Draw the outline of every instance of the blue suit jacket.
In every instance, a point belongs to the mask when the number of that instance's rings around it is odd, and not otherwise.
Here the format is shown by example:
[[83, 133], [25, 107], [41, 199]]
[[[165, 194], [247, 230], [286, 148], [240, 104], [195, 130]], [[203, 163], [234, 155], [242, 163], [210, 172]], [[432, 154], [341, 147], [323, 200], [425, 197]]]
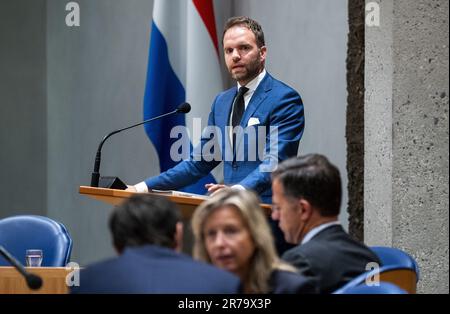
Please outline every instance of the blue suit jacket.
[[[244, 131], [244, 137], [237, 139], [236, 154], [231, 147], [229, 133], [227, 129], [234, 99], [237, 93], [236, 86], [219, 94], [214, 101], [209, 117], [208, 126], [216, 126], [215, 132], [204, 130], [200, 144], [194, 150], [189, 159], [183, 161], [173, 168], [156, 177], [150, 178], [145, 181], [149, 189], [177, 189], [191, 184], [205, 176], [222, 161], [224, 161], [224, 185], [239, 184], [258, 193], [261, 197], [263, 202], [271, 203], [271, 182], [270, 173], [278, 163], [297, 154], [299, 142], [302, 136], [304, 128], [304, 110], [300, 95], [290, 87], [277, 80], [267, 73], [255, 91], [245, 111], [240, 124]], [[258, 124], [248, 126], [251, 117]], [[217, 143], [216, 147], [210, 143]]]
[[150, 245], [126, 249], [120, 256], [90, 266], [80, 272], [80, 287], [71, 287], [71, 293], [155, 293], [178, 294], [204, 294], [219, 293], [223, 294], [236, 293], [240, 291], [240, 280], [232, 274], [214, 267], [208, 264], [196, 261], [188, 256], [178, 253], [171, 249]]

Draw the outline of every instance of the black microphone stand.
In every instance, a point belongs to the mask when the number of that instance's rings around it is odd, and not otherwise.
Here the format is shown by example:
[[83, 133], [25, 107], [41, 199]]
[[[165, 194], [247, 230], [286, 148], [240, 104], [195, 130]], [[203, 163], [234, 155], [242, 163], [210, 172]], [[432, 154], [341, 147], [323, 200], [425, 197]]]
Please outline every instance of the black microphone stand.
[[99, 144], [95, 159], [94, 168], [91, 178], [91, 187], [99, 187], [100, 173], [101, 153], [102, 147], [106, 140], [111, 136], [115, 134], [134, 127], [156, 120], [164, 117], [170, 115], [177, 113], [186, 113], [190, 111], [190, 105], [187, 103], [183, 103], [176, 109], [172, 111], [153, 118], [151, 118], [133, 125], [120, 129], [111, 132], [105, 136]]
[[4, 247], [0, 245], [0, 255], [2, 255], [10, 264], [14, 266], [25, 279], [28, 287], [31, 289], [35, 290], [39, 289], [42, 285], [42, 278], [34, 274], [28, 273], [25, 269]]

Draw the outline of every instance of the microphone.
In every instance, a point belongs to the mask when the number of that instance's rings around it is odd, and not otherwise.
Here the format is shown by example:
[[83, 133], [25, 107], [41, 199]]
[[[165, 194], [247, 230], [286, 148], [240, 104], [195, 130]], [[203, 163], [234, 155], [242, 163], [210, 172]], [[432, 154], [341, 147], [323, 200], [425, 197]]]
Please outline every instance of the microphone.
[[[92, 173], [91, 180], [91, 187], [99, 187], [100, 175], [101, 150], [103, 145], [108, 138], [113, 135], [128, 129], [159, 119], [173, 114], [180, 113], [185, 114], [191, 111], [191, 107], [189, 103], [186, 102], [179, 105], [175, 110], [146, 120], [130, 126], [120, 129], [111, 132], [104, 137], [100, 143], [97, 151], [94, 165], [94, 169]], [[112, 178], [113, 180], [112, 185], [117, 184], [118, 188], [125, 189], [127, 186], [121, 181], [117, 178]], [[106, 180], [110, 180], [112, 177], [105, 177]]]
[[25, 279], [28, 287], [34, 290], [39, 289], [42, 285], [42, 278], [34, 274], [28, 273], [25, 269], [4, 247], [0, 245], [0, 255], [2, 255], [10, 264], [14, 266]]
[[176, 109], [177, 111], [177, 113], [185, 113], [183, 114], [190, 112], [191, 108], [190, 104], [188, 103], [183, 103]]

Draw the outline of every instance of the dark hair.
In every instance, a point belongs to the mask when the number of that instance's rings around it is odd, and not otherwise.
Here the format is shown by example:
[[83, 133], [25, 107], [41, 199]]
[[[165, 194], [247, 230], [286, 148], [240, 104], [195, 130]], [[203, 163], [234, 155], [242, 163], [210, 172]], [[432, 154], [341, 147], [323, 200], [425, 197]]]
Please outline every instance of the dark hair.
[[167, 247], [175, 247], [174, 237], [176, 230], [176, 224], [180, 219], [180, 214], [174, 203], [165, 198], [144, 194], [139, 194], [131, 197], [123, 203], [115, 208], [109, 219], [109, 225], [115, 247], [120, 252], [127, 247], [139, 246], [148, 244], [152, 244]]
[[339, 214], [341, 202], [342, 193], [340, 173], [337, 167], [330, 163], [326, 157], [318, 154], [310, 154], [308, 155], [291, 158], [279, 164], [278, 168], [272, 173], [272, 180], [277, 179], [282, 184], [285, 195], [296, 198], [303, 198], [309, 202], [315, 207], [318, 208], [321, 216], [334, 216]]
[[260, 48], [265, 45], [264, 33], [260, 24], [256, 21], [248, 17], [244, 16], [241, 16], [237, 17], [233, 17], [229, 19], [228, 20], [225, 25], [222, 38], [222, 42], [223, 42], [224, 36], [227, 31], [231, 28], [235, 26], [243, 26], [247, 28], [253, 32], [255, 36], [258, 48]]

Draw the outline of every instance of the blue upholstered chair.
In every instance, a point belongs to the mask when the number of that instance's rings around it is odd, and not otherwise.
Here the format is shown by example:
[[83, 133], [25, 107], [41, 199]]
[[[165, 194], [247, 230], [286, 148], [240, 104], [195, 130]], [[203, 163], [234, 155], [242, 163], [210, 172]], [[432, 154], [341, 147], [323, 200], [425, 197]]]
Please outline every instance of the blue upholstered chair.
[[416, 293], [417, 284], [419, 273], [419, 269], [415, 260], [408, 254], [400, 249], [385, 247], [370, 247], [379, 258], [382, 264], [378, 269], [375, 269], [362, 274], [351, 281], [333, 293], [338, 294], [348, 293], [347, 291], [361, 285], [368, 286], [364, 284], [367, 278], [372, 279], [377, 278], [382, 282], [388, 282], [395, 285], [411, 294]]
[[407, 292], [406, 291], [391, 283], [385, 282], [380, 282], [378, 286], [369, 286], [365, 284], [363, 284], [353, 287], [349, 288], [342, 292], [342, 294], [407, 294]]
[[416, 282], [418, 282], [420, 273], [418, 265], [414, 258], [402, 250], [395, 248], [378, 246], [374, 246], [370, 248], [379, 258], [383, 266], [393, 265], [405, 267], [403, 268], [407, 269], [411, 269], [415, 271], [416, 275]]
[[[27, 215], [21, 215], [0, 219], [0, 244], [7, 250], [20, 262], [25, 265], [25, 253], [27, 249], [41, 249], [43, 253], [42, 267], [63, 267], [69, 262], [72, 248], [72, 240], [64, 225], [49, 218], [41, 216]], [[0, 266], [11, 266], [4, 259], [0, 256]]]

